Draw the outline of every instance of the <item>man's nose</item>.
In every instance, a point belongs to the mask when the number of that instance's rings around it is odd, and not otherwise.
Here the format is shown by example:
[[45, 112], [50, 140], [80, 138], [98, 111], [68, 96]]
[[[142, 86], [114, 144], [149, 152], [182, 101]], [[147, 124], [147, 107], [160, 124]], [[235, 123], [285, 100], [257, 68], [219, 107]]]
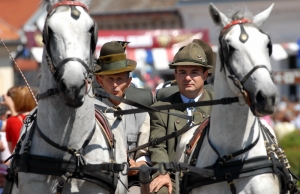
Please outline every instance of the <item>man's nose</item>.
[[191, 80], [191, 75], [189, 74], [187, 74], [185, 78], [187, 80]]

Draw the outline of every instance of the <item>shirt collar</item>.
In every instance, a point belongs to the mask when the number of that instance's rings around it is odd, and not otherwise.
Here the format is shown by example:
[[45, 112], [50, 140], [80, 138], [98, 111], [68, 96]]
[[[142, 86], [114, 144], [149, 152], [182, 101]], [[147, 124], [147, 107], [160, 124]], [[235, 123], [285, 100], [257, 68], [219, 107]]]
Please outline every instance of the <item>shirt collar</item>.
[[191, 100], [194, 100], [195, 102], [199, 102], [198, 101], [200, 98], [203, 92], [195, 98], [193, 99], [188, 98], [181, 94], [180, 95], [183, 102], [183, 103], [187, 103]]

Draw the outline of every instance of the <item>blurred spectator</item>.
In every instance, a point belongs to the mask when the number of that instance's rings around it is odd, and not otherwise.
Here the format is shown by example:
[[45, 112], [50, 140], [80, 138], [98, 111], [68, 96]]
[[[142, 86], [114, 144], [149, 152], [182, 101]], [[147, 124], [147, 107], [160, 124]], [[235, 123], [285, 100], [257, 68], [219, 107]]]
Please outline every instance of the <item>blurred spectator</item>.
[[8, 114], [8, 107], [6, 105], [2, 104], [0, 104], [0, 131], [1, 131], [5, 130], [6, 126], [6, 122]]
[[[8, 107], [6, 105], [2, 104], [0, 104], [0, 129], [0, 133], [2, 133], [1, 131], [5, 131], [7, 118], [9, 112], [8, 111]], [[0, 160], [1, 164], [3, 160], [2, 157], [2, 152], [4, 151], [7, 146], [3, 145], [7, 143], [2, 141], [2, 135], [4, 134], [0, 134]]]
[[7, 119], [6, 130], [6, 137], [8, 145], [9, 151], [12, 153], [16, 145], [20, 135], [20, 131], [22, 127], [23, 123], [23, 121], [26, 116], [36, 105], [36, 104], [33, 97], [30, 92], [27, 86], [21, 86], [13, 89], [13, 93], [8, 93], [8, 94], [5, 98], [5, 102], [10, 109], [11, 111], [11, 116]]
[[294, 116], [290, 111], [286, 111], [281, 121], [276, 123], [274, 127], [275, 132], [278, 139], [282, 138], [284, 136], [289, 133], [294, 131], [296, 128], [293, 122], [292, 121], [294, 120]]
[[5, 177], [7, 173], [7, 165], [3, 164], [0, 164], [0, 193], [2, 193], [4, 186], [6, 182], [6, 178]]

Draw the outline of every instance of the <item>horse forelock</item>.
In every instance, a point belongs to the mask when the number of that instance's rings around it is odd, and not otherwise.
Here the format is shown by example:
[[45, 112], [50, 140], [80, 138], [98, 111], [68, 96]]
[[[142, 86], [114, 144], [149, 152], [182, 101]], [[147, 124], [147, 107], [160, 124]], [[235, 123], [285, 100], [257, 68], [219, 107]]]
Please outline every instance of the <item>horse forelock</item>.
[[[54, 5], [59, 2], [66, 1], [64, 0], [45, 0], [42, 2], [42, 6], [47, 8], [45, 9], [48, 11], [49, 11], [53, 5]], [[91, 0], [75, 0], [75, 1], [83, 3], [85, 6], [89, 7]]]
[[240, 8], [234, 8], [230, 10], [229, 11], [228, 18], [232, 20], [231, 21], [243, 19], [247, 19], [252, 20], [253, 18], [253, 14], [246, 8], [248, 7], [244, 7]]

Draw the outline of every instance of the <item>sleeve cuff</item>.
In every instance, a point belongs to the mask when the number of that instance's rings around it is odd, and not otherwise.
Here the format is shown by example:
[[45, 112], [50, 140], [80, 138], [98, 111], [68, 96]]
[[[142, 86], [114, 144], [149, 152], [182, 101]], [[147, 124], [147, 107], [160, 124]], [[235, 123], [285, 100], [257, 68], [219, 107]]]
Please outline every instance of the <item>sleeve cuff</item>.
[[145, 161], [150, 167], [152, 164], [150, 158], [147, 156], [142, 156], [138, 158], [137, 157], [136, 162]]

